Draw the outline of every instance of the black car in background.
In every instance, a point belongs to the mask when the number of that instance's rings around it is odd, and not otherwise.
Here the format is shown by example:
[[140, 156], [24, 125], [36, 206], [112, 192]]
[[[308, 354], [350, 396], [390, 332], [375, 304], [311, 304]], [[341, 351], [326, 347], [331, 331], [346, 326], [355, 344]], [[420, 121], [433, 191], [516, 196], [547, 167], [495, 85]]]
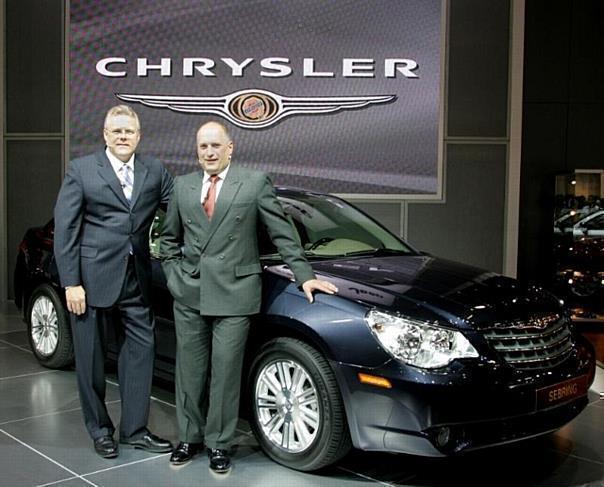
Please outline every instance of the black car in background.
[[556, 253], [557, 259], [555, 269], [555, 280], [556, 292], [563, 297], [572, 311], [574, 320], [604, 321], [604, 237], [593, 237], [583, 236], [575, 239], [561, 239], [557, 241]]
[[[260, 235], [264, 271], [262, 312], [254, 318], [248, 349], [245, 401], [252, 429], [265, 453], [276, 461], [297, 470], [314, 470], [339, 460], [350, 448], [399, 452], [427, 456], [443, 456], [537, 436], [554, 431], [576, 417], [587, 404], [587, 391], [594, 378], [594, 353], [590, 344], [577, 334], [561, 301], [541, 288], [521, 286], [516, 280], [491, 272], [419, 253], [344, 200], [324, 194], [278, 187], [278, 196], [316, 273], [339, 287], [338, 295], [319, 294], [310, 305], [264, 234]], [[69, 366], [73, 359], [70, 328], [52, 254], [53, 225], [50, 221], [46, 226], [29, 230], [21, 243], [15, 275], [16, 302], [23, 308], [33, 352], [41, 364], [54, 368]], [[158, 214], [150, 236], [155, 294], [153, 304], [157, 319], [157, 375], [171, 376], [174, 362], [174, 337], [171, 301], [157, 257], [162, 216]]]

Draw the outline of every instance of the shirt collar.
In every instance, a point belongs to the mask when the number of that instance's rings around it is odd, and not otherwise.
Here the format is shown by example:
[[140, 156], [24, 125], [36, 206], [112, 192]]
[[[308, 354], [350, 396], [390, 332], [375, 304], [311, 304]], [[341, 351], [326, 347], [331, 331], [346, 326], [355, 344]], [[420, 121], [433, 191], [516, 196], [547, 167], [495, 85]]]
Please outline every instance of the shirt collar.
[[122, 166], [126, 165], [130, 168], [133, 173], [134, 170], [134, 162], [135, 154], [132, 154], [129, 160], [125, 163], [119, 159], [110, 151], [107, 146], [105, 152], [112, 166], [116, 172], [119, 171]]
[[[218, 175], [220, 179], [220, 180], [224, 181], [227, 175], [228, 171], [230, 167], [229, 163]], [[203, 182], [204, 184], [210, 180], [210, 176], [204, 169], [203, 176]]]

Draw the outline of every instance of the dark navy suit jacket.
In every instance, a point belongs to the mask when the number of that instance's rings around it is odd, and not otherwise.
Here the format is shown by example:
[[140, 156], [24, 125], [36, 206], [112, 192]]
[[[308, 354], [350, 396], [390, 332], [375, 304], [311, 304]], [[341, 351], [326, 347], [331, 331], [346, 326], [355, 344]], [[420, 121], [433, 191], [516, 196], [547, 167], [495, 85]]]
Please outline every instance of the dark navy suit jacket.
[[126, 200], [120, 183], [104, 151], [73, 160], [70, 164], [61, 187], [55, 208], [54, 252], [62, 286], [84, 285], [88, 305], [96, 307], [110, 307], [118, 300], [126, 271], [130, 248], [133, 252], [136, 272], [143, 299], [149, 304], [151, 296], [151, 268], [148, 243], [150, 226], [160, 204], [166, 205], [172, 192], [173, 184], [172, 176], [158, 160], [136, 154], [134, 165], [134, 182], [131, 204]]

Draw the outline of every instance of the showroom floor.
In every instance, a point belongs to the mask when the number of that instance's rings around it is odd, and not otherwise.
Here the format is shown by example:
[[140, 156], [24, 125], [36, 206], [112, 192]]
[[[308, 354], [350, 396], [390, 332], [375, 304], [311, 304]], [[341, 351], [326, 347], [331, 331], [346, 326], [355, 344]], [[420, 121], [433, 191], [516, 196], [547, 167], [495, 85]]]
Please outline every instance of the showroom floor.
[[[83, 425], [73, 371], [53, 371], [39, 367], [29, 349], [24, 325], [14, 307], [0, 314], [0, 485], [8, 487], [31, 486], [103, 486], [114, 487], [143, 485], [147, 487], [213, 485], [254, 487], [351, 486], [403, 486], [462, 485], [549, 486], [604, 485], [604, 401], [599, 401], [599, 391], [604, 391], [604, 370], [600, 369], [590, 393], [591, 404], [577, 419], [557, 433], [538, 439], [479, 452], [454, 459], [425, 459], [401, 455], [354, 451], [336, 465], [314, 474], [296, 472], [273, 463], [260, 450], [244, 422], [240, 424], [239, 446], [234, 456], [234, 466], [230, 474], [219, 478], [209, 471], [206, 456], [200, 456], [187, 465], [176, 469], [169, 465], [168, 454], [150, 454], [136, 450], [122, 450], [116, 459], [106, 461], [95, 454]], [[150, 427], [153, 432], [176, 441], [176, 430], [173, 392], [155, 386], [150, 415]], [[114, 380], [109, 380], [107, 399], [114, 420], [119, 418], [119, 392]]]

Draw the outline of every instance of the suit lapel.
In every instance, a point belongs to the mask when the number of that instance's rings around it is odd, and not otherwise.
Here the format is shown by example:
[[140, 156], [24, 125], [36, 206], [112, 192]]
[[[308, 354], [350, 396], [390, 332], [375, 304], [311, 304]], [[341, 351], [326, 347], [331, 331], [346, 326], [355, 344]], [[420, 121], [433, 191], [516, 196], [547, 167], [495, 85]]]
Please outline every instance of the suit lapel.
[[189, 201], [188, 206], [195, 209], [194, 213], [197, 222], [201, 227], [202, 230], [207, 231], [210, 225], [210, 222], [201, 204], [201, 194], [203, 182], [203, 171], [199, 171], [196, 177], [192, 179], [189, 185], [189, 189], [187, 198]]
[[99, 165], [98, 172], [101, 178], [106, 181], [109, 186], [121, 202], [129, 209], [130, 206], [124, 195], [120, 182], [113, 168], [104, 151], [96, 153], [97, 164]]
[[236, 166], [231, 166], [223, 183], [218, 196], [211, 222], [209, 224], [209, 232], [207, 236], [206, 242], [208, 242], [226, 215], [232, 204], [239, 190], [242, 183], [241, 183], [238, 170]]
[[135, 156], [134, 169], [134, 180], [133, 191], [132, 193], [130, 207], [133, 209], [139, 196], [148, 172], [148, 169], [142, 159], [141, 157]]

